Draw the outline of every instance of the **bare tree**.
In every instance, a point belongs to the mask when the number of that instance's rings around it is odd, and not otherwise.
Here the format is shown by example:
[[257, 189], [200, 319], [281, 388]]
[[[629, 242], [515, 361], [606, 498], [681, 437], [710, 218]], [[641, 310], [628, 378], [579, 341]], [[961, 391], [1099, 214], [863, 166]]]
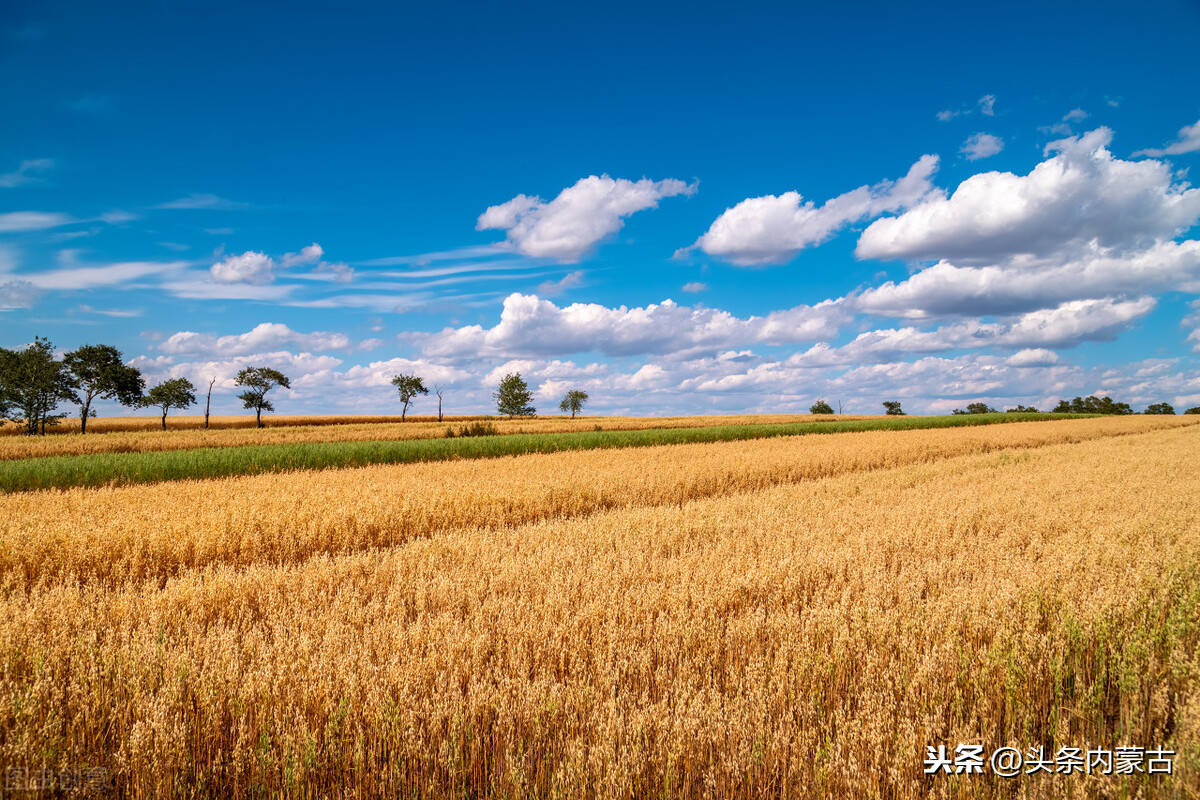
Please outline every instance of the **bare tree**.
[[434, 392], [438, 398], [438, 421], [440, 424], [443, 420], [442, 404], [443, 398], [443, 388], [437, 385], [433, 387]]
[[215, 383], [216, 377], [213, 377], [210, 381], [206, 402], [206, 407], [204, 417], [204, 427], [207, 431], [209, 427], [209, 423], [211, 400], [211, 396], [212, 388]]

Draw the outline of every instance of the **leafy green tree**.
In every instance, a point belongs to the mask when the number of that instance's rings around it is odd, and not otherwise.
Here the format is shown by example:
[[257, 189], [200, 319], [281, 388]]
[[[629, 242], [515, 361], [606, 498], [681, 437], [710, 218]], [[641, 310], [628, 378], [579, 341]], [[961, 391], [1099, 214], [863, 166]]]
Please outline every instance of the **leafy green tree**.
[[1146, 409], [1145, 414], [1152, 415], [1173, 415], [1176, 413], [1174, 409], [1170, 404], [1163, 402], [1161, 403], [1150, 404]]
[[245, 409], [256, 410], [256, 426], [262, 429], [261, 415], [263, 411], [274, 412], [274, 406], [266, 397], [267, 393], [276, 386], [290, 389], [290, 379], [277, 370], [267, 367], [247, 367], [240, 371], [235, 380], [235, 385], [248, 387], [237, 397], [243, 401]]
[[1200, 414], [1200, 406], [1194, 406], [1196, 407], [1191, 407], [1182, 412], [1189, 415], [1194, 414]]
[[900, 401], [883, 401], [882, 405], [884, 406], [886, 415], [905, 415], [905, 412], [902, 410]]
[[810, 408], [810, 413], [815, 414], [833, 414], [834, 411], [830, 404], [823, 399], [818, 399]]
[[1053, 413], [1082, 413], [1116, 415], [1125, 415], [1133, 413], [1132, 408], [1128, 403], [1121, 403], [1115, 402], [1108, 396], [1100, 398], [1093, 395], [1085, 398], [1076, 396], [1070, 402], [1063, 400], [1053, 409]]
[[78, 402], [75, 379], [60, 360], [54, 359], [54, 349], [50, 340], [35, 336], [35, 342], [20, 350], [14, 351], [0, 349], [0, 404], [4, 408], [6, 419], [24, 427], [28, 435], [45, 434], [46, 425], [57, 424], [65, 414], [55, 412], [61, 402]]
[[1006, 413], [1038, 413], [1038, 409], [1030, 406], [1026, 406], [1018, 404], [1015, 408], [1006, 409]]
[[131, 406], [138, 405], [145, 387], [144, 379], [137, 368], [126, 365], [120, 352], [114, 347], [107, 345], [85, 345], [64, 355], [63, 363], [73, 376], [78, 386], [80, 399], [80, 419], [81, 433], [86, 434], [87, 419], [94, 414], [92, 403], [97, 400], [115, 400], [123, 405]]
[[967, 405], [965, 409], [954, 409], [951, 414], [958, 415], [969, 415], [978, 414], [997, 413], [996, 410], [985, 403], [979, 402], [975, 402]]
[[521, 416], [533, 416], [537, 412], [531, 404], [533, 394], [519, 372], [507, 374], [501, 381], [497, 391], [493, 394], [499, 413], [510, 417]]
[[399, 393], [400, 400], [403, 404], [402, 413], [402, 423], [405, 419], [406, 411], [411, 401], [418, 395], [427, 395], [430, 391], [424, 384], [422, 378], [412, 375], [401, 374], [394, 376], [391, 380], [391, 384], [396, 387]]
[[174, 378], [165, 381], [151, 388], [140, 403], [147, 407], [156, 407], [161, 409], [161, 422], [162, 430], [166, 431], [166, 422], [168, 410], [172, 408], [182, 410], [188, 408], [196, 402], [195, 387], [187, 378]]
[[564, 412], [570, 411], [573, 420], [578, 413], [582, 411], [584, 405], [589, 398], [589, 394], [581, 390], [569, 390], [564, 396], [559, 405], [560, 410]]

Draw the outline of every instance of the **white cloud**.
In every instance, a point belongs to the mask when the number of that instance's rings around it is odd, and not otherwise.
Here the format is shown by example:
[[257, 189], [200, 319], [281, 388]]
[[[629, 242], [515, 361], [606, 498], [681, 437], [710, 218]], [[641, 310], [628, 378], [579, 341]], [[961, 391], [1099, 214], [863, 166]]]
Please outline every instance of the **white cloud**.
[[748, 343], [782, 343], [819, 340], [835, 335], [838, 328], [848, 320], [849, 312], [843, 300], [825, 301], [814, 306], [800, 306], [758, 317], [739, 318], [719, 309], [680, 306], [670, 300], [637, 308], [613, 308], [591, 303], [575, 303], [563, 308], [537, 296], [514, 293], [505, 298], [499, 324], [489, 329], [473, 324], [419, 337], [426, 354], [441, 356], [489, 356], [510, 357], [598, 351], [609, 355], [629, 355], [645, 353], [674, 353], [730, 347]]
[[343, 350], [349, 348], [351, 340], [344, 334], [327, 332], [299, 333], [280, 323], [261, 323], [246, 333], [219, 337], [191, 331], [181, 331], [173, 334], [159, 345], [158, 349], [162, 352], [174, 355], [207, 355], [221, 358], [291, 347], [311, 351]]
[[983, 132], [970, 136], [964, 143], [960, 151], [967, 159], [973, 161], [992, 156], [1002, 151], [1004, 144], [1002, 138]]
[[694, 281], [686, 283], [681, 287], [681, 291], [688, 293], [700, 293], [708, 290], [708, 285], [702, 282], [696, 282]]
[[1062, 121], [1068, 123], [1085, 120], [1089, 115], [1087, 112], [1080, 108], [1073, 109], [1063, 116]]
[[1029, 348], [1020, 350], [1008, 358], [1006, 362], [1009, 366], [1024, 367], [1049, 366], [1059, 363], [1059, 357], [1057, 353], [1051, 350], [1043, 348]]
[[8, 173], [0, 174], [0, 187], [9, 188], [40, 181], [41, 177], [37, 173], [44, 172], [53, 168], [55, 161], [52, 159], [42, 158], [21, 161], [16, 170]]
[[81, 290], [115, 286], [151, 276], [175, 273], [186, 269], [188, 262], [183, 261], [161, 262], [123, 262], [98, 266], [74, 266], [73, 254], [77, 251], [61, 251], [60, 258], [65, 263], [73, 265], [66, 268], [31, 274], [24, 277], [40, 289], [53, 290]]
[[0, 214], [0, 232], [19, 232], [41, 230], [72, 224], [79, 221], [66, 214], [53, 212], [20, 211]]
[[194, 210], [198, 209], [225, 210], [244, 208], [247, 204], [233, 201], [208, 193], [196, 193], [157, 205], [157, 209], [178, 210]]
[[861, 235], [855, 252], [860, 258], [903, 259], [945, 258], [970, 263], [991, 263], [1017, 255], [1052, 256], [1087, 246], [1129, 249], [1172, 237], [1194, 224], [1200, 213], [1200, 190], [1173, 184], [1169, 165], [1151, 160], [1133, 162], [1116, 159], [1107, 149], [1112, 133], [1105, 127], [1047, 145], [1047, 153], [1056, 152], [1023, 177], [1007, 172], [982, 172], [963, 181], [950, 197], [936, 196], [898, 216], [874, 221]]
[[11, 280], [0, 284], [0, 311], [6, 311], [18, 309], [30, 308], [39, 299], [41, 292], [33, 283], [25, 280]]
[[838, 366], [895, 360], [907, 354], [983, 348], [1021, 349], [1074, 346], [1084, 341], [1111, 339], [1155, 308], [1154, 298], [1144, 297], [1129, 301], [1108, 299], [1071, 301], [1052, 308], [1041, 309], [1013, 318], [991, 323], [969, 320], [928, 330], [911, 327], [866, 331], [840, 348], [821, 343], [788, 359], [788, 364], [812, 366]]
[[212, 265], [210, 271], [212, 278], [219, 283], [235, 283], [268, 284], [274, 279], [274, 261], [264, 253], [255, 251], [246, 251], [240, 255], [230, 256]]
[[498, 229], [507, 231], [507, 244], [525, 256], [553, 259], [565, 263], [577, 262], [602, 240], [620, 230], [626, 217], [639, 211], [656, 207], [660, 199], [694, 192], [697, 186], [673, 179], [632, 181], [592, 175], [563, 190], [550, 202], [521, 194], [501, 205], [489, 207], [477, 220], [477, 230]]
[[884, 181], [873, 186], [863, 186], [828, 200], [819, 207], [795, 191], [746, 199], [722, 213], [692, 247], [739, 266], [750, 266], [786, 262], [804, 248], [824, 242], [849, 223], [914, 206], [941, 193], [931, 185], [930, 178], [939, 163], [936, 155], [924, 155], [914, 164], [905, 176], [896, 181]]
[[1133, 156], [1145, 156], [1158, 157], [1188, 153], [1200, 150], [1200, 120], [1195, 124], [1181, 128], [1178, 133], [1176, 141], [1163, 148], [1153, 148], [1136, 151]]
[[581, 270], [577, 270], [569, 273], [556, 281], [545, 281], [539, 284], [537, 288], [537, 292], [540, 296], [547, 297], [556, 296], [572, 289], [580, 287], [583, 284], [585, 272]]
[[940, 111], [935, 115], [939, 121], [946, 122], [960, 116], [968, 116], [977, 111], [983, 115], [991, 117], [995, 115], [995, 110], [996, 96], [989, 94], [983, 96], [971, 107], [960, 108], [956, 110], [950, 109]]
[[1056, 304], [1066, 300], [1176, 290], [1200, 292], [1200, 241], [1186, 240], [1181, 242], [1167, 241], [1128, 255], [1112, 255], [1102, 252], [1088, 253], [1078, 258], [1063, 260], [1013, 260], [1000, 266], [964, 267], [943, 261], [922, 270], [900, 283], [888, 282], [860, 293], [856, 298], [857, 308], [869, 313], [910, 318], [955, 314], [978, 315], [1012, 313]]
[[323, 248], [315, 242], [310, 245], [303, 248], [297, 253], [286, 253], [280, 260], [281, 267], [288, 268], [305, 264], [310, 264], [319, 262], [324, 254]]

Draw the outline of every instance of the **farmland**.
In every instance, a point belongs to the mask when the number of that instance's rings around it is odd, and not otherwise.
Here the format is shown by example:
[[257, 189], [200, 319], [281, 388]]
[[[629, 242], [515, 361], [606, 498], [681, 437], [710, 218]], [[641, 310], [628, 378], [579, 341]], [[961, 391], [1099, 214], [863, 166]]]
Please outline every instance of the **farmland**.
[[[110, 486], [18, 492], [0, 496], [0, 765], [103, 767], [134, 796], [725, 797], [850, 797], [1176, 796], [1200, 791], [1200, 478], [1196, 419], [1138, 416], [703, 441]], [[958, 741], [1017, 746], [1164, 744], [1177, 750], [1174, 776], [925, 776], [925, 746]]]
[[224, 447], [156, 450], [133, 453], [89, 453], [84, 455], [0, 460], [0, 491], [143, 483], [194, 478], [209, 478], [274, 472], [458, 459], [491, 458], [536, 453], [703, 442], [716, 442], [810, 434], [975, 426], [1037, 420], [1060, 419], [1078, 415], [1021, 414], [994, 414], [928, 417], [899, 416], [849, 419], [813, 418], [806, 421], [731, 425], [710, 420], [710, 425], [651, 427], [648, 420], [627, 429], [606, 429], [597, 423], [591, 431], [577, 427], [556, 433], [521, 432], [493, 434], [494, 424], [481, 436], [456, 436], [451, 425], [443, 429], [443, 439], [434, 439], [429, 435], [407, 435], [397, 440], [306, 441], [306, 431], [286, 431], [278, 444], [249, 444]]

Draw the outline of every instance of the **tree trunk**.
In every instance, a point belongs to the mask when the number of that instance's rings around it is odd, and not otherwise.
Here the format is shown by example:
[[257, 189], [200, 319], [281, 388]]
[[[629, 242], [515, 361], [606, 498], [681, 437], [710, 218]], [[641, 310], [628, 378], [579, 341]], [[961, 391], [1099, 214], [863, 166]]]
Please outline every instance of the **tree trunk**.
[[576, 411], [573, 409], [572, 408], [571, 419], [575, 419], [576, 417]]
[[90, 405], [91, 399], [89, 398], [84, 404], [81, 409], [81, 435], [86, 433], [86, 426], [88, 417], [90, 410]]
[[210, 381], [206, 403], [206, 408], [204, 418], [204, 427], [206, 431], [209, 427], [209, 422], [211, 399], [211, 395], [212, 387], [215, 382], [215, 377]]
[[406, 413], [408, 405], [408, 401], [405, 401], [402, 410], [402, 423], [405, 421]]
[[166, 431], [166, 425], [167, 411], [164, 407], [161, 418], [161, 426], [163, 431]]
[[256, 427], [261, 428], [263, 427], [261, 420], [261, 407], [256, 407]]
[[443, 420], [442, 405], [442, 398], [439, 393], [438, 417], [438, 421], [440, 424]]

